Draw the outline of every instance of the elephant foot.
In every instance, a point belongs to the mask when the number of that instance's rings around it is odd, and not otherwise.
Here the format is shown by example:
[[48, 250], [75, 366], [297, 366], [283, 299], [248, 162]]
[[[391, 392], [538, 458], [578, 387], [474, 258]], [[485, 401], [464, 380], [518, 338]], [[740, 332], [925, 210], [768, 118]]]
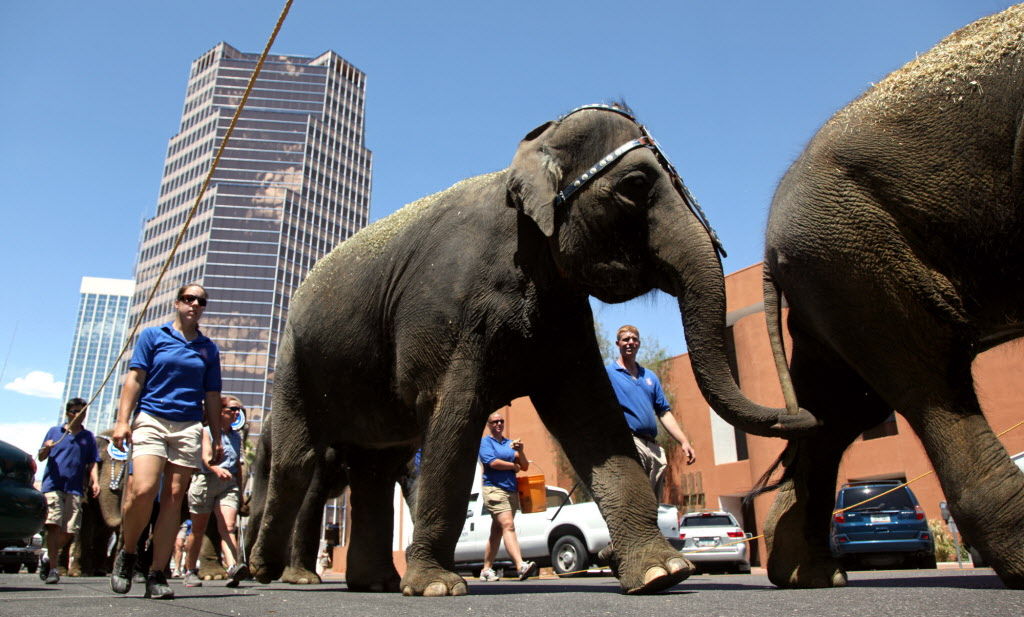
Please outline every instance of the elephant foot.
[[278, 565], [273, 565], [265, 563], [257, 557], [253, 557], [248, 565], [253, 578], [258, 582], [262, 584], [267, 584], [281, 577], [284, 570], [284, 566]]
[[226, 571], [215, 571], [217, 570], [212, 571], [204, 570], [200, 569], [199, 576], [202, 580], [206, 581], [221, 580], [225, 580], [227, 577]]
[[319, 584], [323, 581], [316, 573], [302, 567], [289, 566], [284, 569], [284, 571], [280, 578], [282, 582], [299, 585], [308, 585]]
[[427, 566], [419, 564], [409, 563], [405, 576], [401, 580], [401, 590], [404, 596], [422, 596], [426, 597], [459, 596], [468, 595], [468, 587], [466, 582], [460, 575], [436, 566]]
[[668, 547], [664, 549], [634, 551], [632, 555], [628, 554], [620, 557], [617, 550], [611, 559], [612, 570], [619, 579], [623, 592], [632, 595], [653, 594], [673, 586], [689, 577], [695, 570], [694, 565], [683, 557], [678, 551]]
[[349, 591], [378, 593], [397, 592], [401, 589], [400, 585], [401, 579], [396, 570], [392, 567], [389, 572], [383, 572], [376, 576], [372, 576], [367, 573], [361, 573], [351, 571], [346, 572], [346, 584]]
[[770, 557], [768, 567], [769, 580], [779, 588], [819, 588], [846, 587], [848, 580], [846, 572], [833, 560], [809, 560], [805, 562], [784, 564], [778, 563]]

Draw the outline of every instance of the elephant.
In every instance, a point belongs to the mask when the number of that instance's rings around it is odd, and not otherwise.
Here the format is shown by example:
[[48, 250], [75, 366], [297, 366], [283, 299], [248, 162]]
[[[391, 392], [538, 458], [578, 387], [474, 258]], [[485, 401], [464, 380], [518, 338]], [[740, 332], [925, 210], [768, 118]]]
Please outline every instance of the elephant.
[[[287, 545], [287, 551], [283, 557], [287, 564], [279, 576], [282, 582], [301, 585], [322, 583], [321, 579], [316, 570], [323, 510], [328, 500], [340, 495], [348, 484], [346, 467], [341, 463], [334, 447], [326, 447], [323, 452], [323, 456], [315, 466], [293, 524], [284, 528], [285, 532], [274, 541]], [[260, 511], [266, 499], [271, 461], [273, 429], [268, 417], [264, 422], [250, 480], [252, 489], [249, 499], [250, 511]], [[260, 515], [253, 515], [244, 540], [247, 554], [251, 552]]]
[[[840, 457], [861, 432], [885, 419], [895, 410], [904, 416], [925, 447], [962, 535], [988, 560], [1008, 588], [1024, 589], [1024, 478], [984, 418], [974, 387], [970, 364], [980, 352], [1024, 334], [1024, 196], [1024, 4], [966, 26], [874, 86], [835, 115], [817, 133], [777, 186], [768, 218], [764, 268], [764, 298], [770, 338], [787, 405], [811, 412], [820, 425], [804, 435], [790, 435], [781, 461], [785, 466], [779, 492], [766, 521], [769, 579], [780, 587], [823, 587], [845, 585], [847, 575], [829, 553], [828, 535]], [[793, 340], [789, 365], [781, 334], [781, 299], [788, 303], [788, 328]]]
[[116, 540], [121, 522], [121, 500], [125, 462], [112, 459], [107, 448], [110, 437], [110, 431], [106, 431], [96, 436], [97, 449], [100, 454], [100, 461], [97, 465], [97, 474], [100, 486], [99, 495], [95, 498], [88, 495], [83, 499], [81, 524], [80, 528], [68, 550], [70, 558], [68, 572], [69, 576], [86, 576], [103, 575], [111, 571], [113, 559], [111, 548], [112, 538]]
[[[624, 105], [587, 105], [532, 130], [521, 140], [508, 168], [468, 179], [407, 206], [355, 234], [318, 262], [293, 295], [278, 350], [270, 418], [274, 436], [265, 500], [254, 507], [250, 566], [257, 581], [269, 582], [285, 568], [286, 537], [307, 486], [327, 447], [335, 446], [351, 485], [352, 531], [346, 577], [348, 589], [435, 596], [466, 594], [469, 586], [453, 569], [453, 553], [464, 519], [481, 434], [488, 414], [519, 396], [529, 396], [542, 419], [596, 499], [617, 551], [617, 576], [625, 593], [653, 593], [678, 583], [694, 569], [661, 535], [656, 524], [657, 503], [639, 464], [633, 442], [603, 366], [587, 295], [615, 304], [658, 289], [677, 297], [694, 365], [711, 374], [703, 383], [705, 397], [731, 401], [732, 421], [766, 432], [812, 430], [815, 419], [807, 411], [765, 408], [745, 399], [730, 372], [721, 333], [724, 328], [724, 283], [717, 239], [697, 205], [655, 142]], [[406, 550], [407, 570], [400, 578], [392, 562], [393, 485], [417, 447], [423, 447], [411, 545]]]

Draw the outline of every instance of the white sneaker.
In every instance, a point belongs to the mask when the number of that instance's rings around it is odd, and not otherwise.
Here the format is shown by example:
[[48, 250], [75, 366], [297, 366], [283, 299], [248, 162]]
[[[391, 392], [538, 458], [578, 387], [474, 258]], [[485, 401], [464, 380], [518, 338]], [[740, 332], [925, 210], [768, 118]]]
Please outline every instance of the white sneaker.
[[535, 573], [536, 569], [536, 563], [532, 561], [523, 561], [520, 566], [517, 572], [519, 580], [523, 581], [527, 579]]
[[494, 582], [500, 580], [497, 574], [492, 568], [482, 569], [479, 578], [479, 580], [486, 582]]

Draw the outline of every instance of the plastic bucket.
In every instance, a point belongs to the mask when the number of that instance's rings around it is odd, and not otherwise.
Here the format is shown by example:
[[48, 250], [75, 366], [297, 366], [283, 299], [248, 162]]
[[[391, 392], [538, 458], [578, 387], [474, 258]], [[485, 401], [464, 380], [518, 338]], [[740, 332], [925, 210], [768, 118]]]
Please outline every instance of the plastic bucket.
[[547, 508], [546, 497], [545, 479], [544, 475], [517, 476], [517, 488], [520, 502], [521, 512], [526, 513], [544, 512]]

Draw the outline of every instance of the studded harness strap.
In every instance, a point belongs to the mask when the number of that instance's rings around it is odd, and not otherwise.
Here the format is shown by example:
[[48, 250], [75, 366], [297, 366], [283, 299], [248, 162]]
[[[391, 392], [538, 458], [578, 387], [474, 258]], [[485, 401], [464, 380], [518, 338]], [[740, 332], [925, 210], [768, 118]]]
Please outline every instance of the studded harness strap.
[[672, 180], [673, 185], [679, 193], [690, 210], [697, 218], [708, 233], [717, 253], [722, 257], [727, 257], [726, 251], [699, 204], [689, 191], [682, 179], [647, 128], [639, 123], [633, 115], [619, 107], [603, 104], [590, 104], [576, 108], [559, 118], [559, 123], [570, 115], [583, 110], [601, 110], [619, 114], [629, 119], [637, 125], [642, 136], [625, 143], [603, 157], [586, 171], [559, 191], [555, 199], [555, 207], [567, 202], [571, 196], [611, 164], [633, 149], [644, 147], [650, 149]]

